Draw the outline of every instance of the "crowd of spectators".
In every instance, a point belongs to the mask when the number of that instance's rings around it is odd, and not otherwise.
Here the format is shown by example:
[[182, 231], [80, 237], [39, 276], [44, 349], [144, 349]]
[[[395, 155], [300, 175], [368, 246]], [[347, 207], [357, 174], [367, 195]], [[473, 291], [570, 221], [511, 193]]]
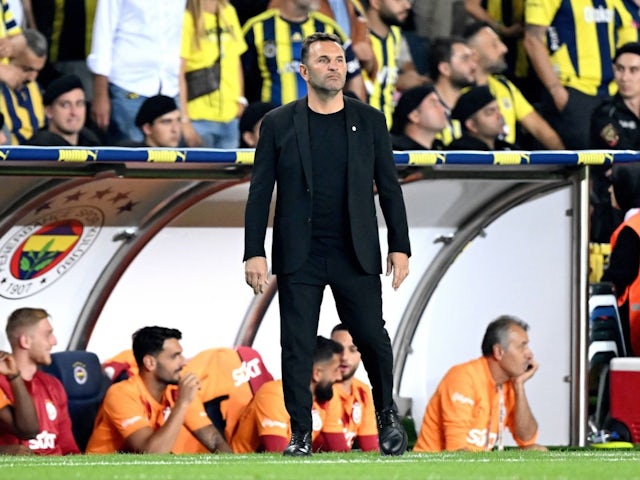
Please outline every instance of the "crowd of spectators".
[[[505, 126], [498, 139], [526, 149], [586, 149], [600, 144], [590, 133], [591, 113], [617, 91], [612, 62], [617, 46], [638, 40], [637, 6], [618, 0], [607, 0], [600, 6], [588, 0], [571, 0], [572, 8], [557, 11], [552, 2], [498, 1], [404, 0], [158, 0], [151, 9], [143, 0], [72, 0], [62, 1], [1, 0], [3, 16], [0, 43], [2, 94], [0, 110], [5, 116], [5, 132], [11, 144], [60, 145], [59, 139], [36, 133], [52, 128], [51, 105], [44, 104], [41, 95], [55, 78], [71, 74], [79, 78], [87, 107], [82, 126], [93, 132], [90, 145], [145, 145], [143, 129], [134, 120], [145, 99], [159, 94], [174, 98], [180, 112], [180, 147], [236, 148], [249, 145], [242, 137], [241, 118], [249, 103], [258, 101], [277, 106], [306, 95], [305, 86], [298, 72], [301, 40], [314, 31], [336, 32], [344, 43], [349, 68], [346, 90], [384, 112], [391, 130], [395, 106], [405, 90], [432, 83], [447, 112], [448, 125], [436, 136], [442, 149], [463, 135], [463, 127], [451, 114], [463, 89], [486, 84], [497, 101]], [[77, 137], [80, 132], [75, 123], [67, 136]]]

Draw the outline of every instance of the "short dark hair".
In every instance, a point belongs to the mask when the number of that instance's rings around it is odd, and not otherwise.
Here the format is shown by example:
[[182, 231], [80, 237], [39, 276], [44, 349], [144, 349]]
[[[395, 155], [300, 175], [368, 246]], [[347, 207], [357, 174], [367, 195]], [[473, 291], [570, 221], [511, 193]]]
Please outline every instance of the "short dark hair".
[[453, 45], [459, 43], [466, 44], [465, 40], [462, 37], [454, 36], [449, 37], [439, 37], [434, 40], [429, 49], [429, 60], [430, 76], [433, 82], [436, 82], [440, 75], [439, 68], [438, 69], [440, 63], [445, 62], [450, 63], [453, 51]]
[[477, 21], [469, 24], [465, 27], [462, 35], [464, 39], [468, 41], [470, 38], [475, 36], [478, 32], [484, 28], [489, 28], [495, 31], [492, 26], [488, 23], [484, 21]]
[[333, 340], [326, 338], [322, 336], [317, 336], [315, 349], [313, 356], [313, 364], [327, 362], [331, 360], [335, 354], [342, 354], [345, 348], [339, 343]]
[[345, 331], [349, 332], [348, 328], [347, 327], [344, 323], [340, 323], [333, 327], [331, 333], [333, 336], [333, 333], [340, 331]]
[[528, 324], [515, 316], [507, 315], [502, 315], [490, 323], [487, 328], [483, 338], [481, 347], [483, 356], [488, 356], [492, 355], [494, 345], [498, 344], [504, 348], [506, 348], [508, 343], [508, 334], [511, 327], [517, 327], [521, 328], [526, 332], [529, 328]]
[[322, 41], [329, 41], [337, 43], [340, 47], [344, 49], [341, 39], [337, 35], [332, 33], [322, 32], [317, 32], [305, 37], [303, 42], [301, 52], [301, 63], [305, 65], [308, 60], [308, 55], [310, 46], [314, 43]]
[[133, 343], [132, 350], [139, 368], [142, 369], [143, 363], [143, 358], [147, 355], [155, 356], [163, 350], [164, 342], [168, 339], [175, 339], [180, 340], [182, 337], [181, 331], [175, 329], [157, 326], [148, 326], [138, 330], [132, 335]]

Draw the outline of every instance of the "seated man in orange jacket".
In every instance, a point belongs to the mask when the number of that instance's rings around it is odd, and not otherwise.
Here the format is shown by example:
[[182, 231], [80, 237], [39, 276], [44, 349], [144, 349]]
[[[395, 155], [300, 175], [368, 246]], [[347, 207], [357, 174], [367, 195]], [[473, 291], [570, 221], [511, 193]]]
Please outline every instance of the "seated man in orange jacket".
[[351, 449], [356, 443], [361, 451], [378, 451], [379, 447], [378, 438], [378, 432], [375, 411], [371, 389], [368, 385], [354, 376], [360, 364], [361, 355], [353, 341], [352, 337], [347, 328], [344, 324], [337, 324], [331, 332], [331, 339], [342, 345], [344, 349], [341, 359], [340, 367], [342, 378], [333, 385], [334, 395], [330, 403], [330, 409], [334, 408], [339, 412], [345, 438], [347, 444]]
[[133, 334], [133, 351], [140, 373], [110, 386], [97, 415], [93, 433], [86, 449], [87, 453], [111, 453], [120, 452], [143, 453], [190, 453], [175, 450], [176, 441], [184, 425], [210, 452], [232, 452], [220, 431], [213, 425], [196, 395], [201, 383], [194, 373], [182, 371], [186, 363], [180, 343], [181, 331], [174, 329], [154, 326], [142, 328]]
[[488, 325], [482, 343], [482, 357], [453, 367], [447, 372], [427, 406], [419, 436], [413, 451], [422, 452], [433, 452], [463, 450], [474, 451], [486, 451], [503, 448], [505, 427], [509, 429], [518, 445], [523, 448], [545, 450], [547, 449], [536, 444], [538, 425], [530, 409], [523, 384], [531, 378], [539, 367], [529, 347], [528, 325], [515, 317], [503, 315]]
[[[288, 444], [291, 436], [290, 418], [285, 406], [281, 380], [264, 383], [260, 388], [241, 416], [231, 439], [231, 445], [235, 453], [264, 452], [282, 452]], [[310, 387], [313, 394], [312, 416], [313, 420], [312, 442], [314, 450], [347, 451], [348, 447], [343, 434], [338, 412], [331, 412], [326, 407], [333, 395], [333, 383], [341, 378], [340, 365], [342, 346], [333, 340], [318, 336], [316, 344]]]

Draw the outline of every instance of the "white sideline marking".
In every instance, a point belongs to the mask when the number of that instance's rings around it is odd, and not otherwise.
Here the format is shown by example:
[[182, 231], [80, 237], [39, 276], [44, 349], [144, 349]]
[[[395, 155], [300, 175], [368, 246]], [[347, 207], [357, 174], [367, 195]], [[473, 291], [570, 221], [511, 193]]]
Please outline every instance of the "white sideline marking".
[[[461, 457], [456, 453], [424, 454], [408, 453], [401, 457], [387, 457], [361, 456], [357, 454], [350, 458], [335, 458], [331, 455], [318, 454], [309, 459], [286, 459], [280, 456], [266, 454], [262, 457], [256, 454], [244, 455], [167, 455], [166, 459], [141, 455], [127, 455], [106, 458], [99, 455], [68, 457], [0, 457], [0, 469], [28, 465], [55, 467], [75, 466], [79, 467], [104, 466], [200, 465], [249, 463], [255, 465], [279, 465], [288, 463], [336, 464], [358, 463], [362, 464], [397, 463], [403, 464], [422, 463], [444, 463], [453, 461], [465, 463], [497, 463], [501, 462], [514, 463], [539, 462], [542, 457], [513, 456], [503, 457], [499, 454], [489, 455]], [[605, 462], [638, 461], [640, 454], [632, 452], [576, 451], [571, 452], [549, 452], [544, 457], [544, 462], [563, 462], [573, 458], [595, 458]]]

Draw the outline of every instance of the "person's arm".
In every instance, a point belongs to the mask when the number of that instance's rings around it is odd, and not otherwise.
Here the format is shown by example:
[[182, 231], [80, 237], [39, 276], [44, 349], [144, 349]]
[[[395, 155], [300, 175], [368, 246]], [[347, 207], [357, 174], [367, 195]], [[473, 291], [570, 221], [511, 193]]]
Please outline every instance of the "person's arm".
[[24, 81], [24, 74], [20, 68], [12, 64], [0, 64], [0, 82], [4, 83], [10, 88], [15, 90], [20, 88]]
[[549, 27], [537, 25], [527, 24], [525, 27], [524, 46], [531, 63], [540, 80], [551, 96], [557, 109], [562, 112], [568, 101], [568, 92], [562, 84], [556, 74], [551, 61], [546, 44], [546, 33]]
[[245, 249], [243, 258], [245, 262], [245, 280], [252, 288], [256, 294], [263, 292], [267, 284], [267, 264], [264, 246], [271, 199], [276, 179], [276, 159], [275, 126], [271, 116], [267, 114], [262, 121], [259, 141], [255, 152], [251, 183], [245, 211]]
[[186, 77], [187, 60], [193, 56], [195, 31], [193, 25], [192, 17], [189, 12], [185, 12], [183, 19], [183, 25], [181, 43], [179, 73], [178, 77], [179, 91], [179, 106], [181, 117], [182, 134], [184, 141], [188, 147], [202, 147], [202, 140], [192, 125], [188, 110], [188, 93]]
[[226, 441], [223, 436], [213, 424], [201, 428], [191, 433], [210, 451], [216, 453], [234, 453]]
[[32, 0], [22, 0], [23, 8], [27, 26], [29, 28], [38, 29], [33, 12], [32, 4]]
[[187, 373], [180, 378], [178, 389], [178, 396], [169, 416], [161, 427], [154, 431], [150, 426], [146, 426], [134, 432], [125, 439], [125, 446], [127, 450], [140, 453], [170, 453], [174, 445], [184, 421], [189, 405], [194, 398], [199, 387], [199, 381], [196, 375], [192, 373]]
[[429, 81], [428, 77], [419, 73], [415, 67], [408, 43], [404, 35], [402, 35], [400, 42], [400, 52], [397, 60], [397, 64], [399, 68], [398, 77], [396, 84], [396, 89], [402, 92], [411, 88], [425, 84]]
[[[0, 374], [5, 376], [13, 393], [14, 400], [12, 405], [8, 405], [0, 409], [0, 421], [9, 427], [18, 438], [23, 439], [30, 439], [35, 437], [39, 432], [40, 428], [36, 411], [32, 398], [27, 389], [13, 356], [7, 352], [0, 352]], [[1, 391], [0, 395], [5, 395]]]
[[91, 106], [91, 115], [99, 128], [106, 130], [110, 121], [111, 105], [108, 86], [113, 62], [113, 46], [115, 33], [120, 19], [120, 4], [123, 2], [103, 0], [97, 3], [93, 26], [91, 51], [87, 59], [87, 66], [94, 75], [94, 96]]
[[344, 34], [340, 34], [345, 46], [345, 59], [347, 63], [347, 79], [344, 89], [353, 92], [361, 101], [366, 101], [367, 97], [366, 90], [362, 74], [362, 68], [359, 60], [351, 44], [346, 40], [346, 36]]
[[243, 28], [243, 32], [245, 40], [248, 49], [242, 54], [241, 58], [243, 69], [245, 95], [250, 103], [261, 100], [262, 82], [262, 73], [259, 68], [258, 63], [258, 55], [253, 30], [250, 26], [245, 24]]
[[521, 123], [528, 132], [549, 150], [564, 150], [564, 145], [560, 137], [554, 129], [534, 110], [524, 117], [521, 121]]
[[387, 268], [386, 274], [393, 272], [392, 287], [397, 289], [409, 273], [408, 266], [408, 259], [411, 253], [405, 205], [399, 183], [390, 140], [383, 115], [381, 114], [372, 120], [376, 122], [374, 128], [374, 144], [375, 152], [374, 179], [378, 194], [378, 200], [384, 216], [388, 231], [387, 236], [388, 247]]
[[363, 384], [357, 387], [353, 387], [359, 389], [360, 393], [362, 408], [362, 420], [357, 432], [357, 441], [362, 451], [379, 451], [379, 444], [377, 422], [375, 412], [375, 407], [370, 386]]
[[191, 123], [188, 112], [187, 88], [185, 67], [186, 61], [184, 58], [180, 58], [179, 81], [179, 96], [181, 117], [182, 131], [185, 143], [189, 147], [202, 147], [202, 140]]
[[482, 7], [482, 0], [464, 0], [465, 12], [478, 21], [487, 23], [496, 33], [503, 37], [520, 37], [523, 33], [523, 27], [521, 23], [515, 23], [512, 25], [506, 26], [495, 19], [489, 14], [489, 12]]
[[529, 444], [534, 441], [538, 430], [538, 425], [531, 411], [527, 398], [524, 386], [524, 383], [532, 377], [540, 366], [535, 360], [532, 360], [530, 369], [512, 380], [512, 384], [514, 388], [515, 396], [515, 404], [513, 416], [513, 432], [518, 443]]
[[248, 101], [245, 95], [244, 79], [244, 75], [242, 63], [241, 59], [239, 57], [238, 62], [238, 80], [240, 87], [240, 96], [237, 100], [238, 106], [238, 110], [236, 116], [239, 120], [242, 116], [245, 110], [248, 105]]
[[94, 75], [93, 87], [94, 91], [94, 96], [91, 105], [91, 111], [92, 117], [98, 127], [104, 130], [108, 128], [110, 122], [111, 104], [109, 96], [109, 82], [107, 77], [102, 75]]

